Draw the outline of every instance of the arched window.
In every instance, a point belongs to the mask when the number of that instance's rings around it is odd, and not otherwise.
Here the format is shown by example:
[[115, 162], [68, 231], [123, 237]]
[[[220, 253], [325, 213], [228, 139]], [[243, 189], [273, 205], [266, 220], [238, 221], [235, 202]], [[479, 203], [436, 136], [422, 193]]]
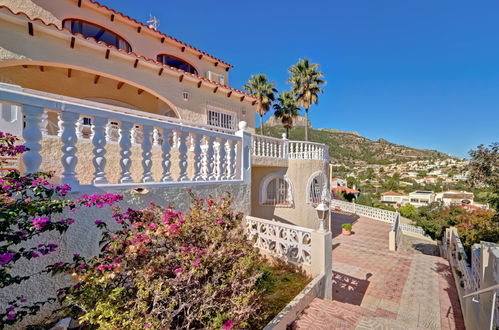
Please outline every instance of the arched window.
[[184, 61], [183, 60], [173, 56], [165, 54], [161, 54], [157, 56], [157, 61], [169, 66], [177, 68], [183, 70], [187, 72], [192, 73], [197, 75], [198, 71], [190, 64]]
[[71, 33], [75, 34], [79, 33], [86, 37], [91, 37], [98, 41], [101, 41], [107, 44], [124, 50], [128, 52], [132, 51], [130, 44], [121, 37], [115, 33], [103, 27], [78, 19], [67, 19], [63, 21], [63, 27], [69, 29]]
[[270, 205], [277, 206], [288, 207], [292, 206], [293, 202], [292, 195], [292, 187], [291, 183], [288, 178], [278, 173], [273, 173], [266, 176], [262, 181], [260, 188], [260, 201], [262, 205]]
[[313, 174], [310, 178], [307, 187], [307, 203], [317, 204], [321, 202], [325, 198], [324, 193], [328, 193], [327, 189], [327, 179], [325, 173], [320, 171]]

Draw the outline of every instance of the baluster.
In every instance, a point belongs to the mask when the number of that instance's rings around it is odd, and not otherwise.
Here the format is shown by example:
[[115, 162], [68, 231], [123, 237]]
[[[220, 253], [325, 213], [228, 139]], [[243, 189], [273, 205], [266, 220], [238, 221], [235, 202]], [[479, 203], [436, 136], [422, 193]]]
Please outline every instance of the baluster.
[[252, 141], [252, 145], [253, 155], [255, 156], [257, 155], [256, 150], [256, 139], [253, 139]]
[[60, 122], [63, 129], [61, 139], [64, 144], [61, 150], [63, 154], [61, 161], [64, 168], [62, 175], [61, 183], [73, 186], [78, 186], [79, 182], [76, 176], [76, 172], [75, 170], [78, 159], [76, 155], [77, 150], [76, 143], [78, 139], [76, 132], [76, 126], [79, 118], [79, 114], [70, 112], [60, 112]]
[[269, 146], [269, 142], [267, 141], [263, 142], [265, 143], [265, 149], [264, 156], [268, 156], [267, 157], [269, 156], [269, 151], [270, 147]]
[[187, 161], [188, 157], [187, 152], [188, 152], [187, 143], [186, 139], [190, 136], [188, 132], [181, 131], [177, 131], [177, 134], [179, 146], [178, 148], [179, 152], [179, 166], [180, 174], [178, 180], [179, 181], [188, 181], [189, 179], [187, 175]]
[[154, 128], [153, 131], [153, 146], [158, 146], [159, 144], [159, 130], [156, 128]]
[[83, 118], [81, 117], [80, 116], [76, 122], [76, 135], [78, 140], [81, 140], [83, 137]]
[[45, 110], [43, 110], [43, 112], [41, 116], [41, 124], [40, 128], [42, 136], [47, 136], [48, 134], [48, 128], [47, 130], [48, 122], [48, 112]]
[[163, 139], [161, 147], [162, 147], [162, 161], [163, 175], [161, 181], [163, 182], [167, 182], [172, 181], [172, 179], [170, 171], [171, 163], [170, 159], [171, 155], [170, 135], [171, 131], [169, 128], [163, 128], [163, 132], [162, 137]]
[[104, 184], [108, 183], [105, 174], [106, 157], [105, 159], [106, 150], [105, 147], [107, 138], [106, 133], [108, 126], [107, 127], [108, 120], [104, 118], [94, 117], [92, 121], [93, 121], [92, 130], [92, 142], [94, 147], [93, 152], [94, 156], [92, 161], [94, 166], [95, 171], [94, 173], [93, 184]]
[[217, 166], [217, 175], [216, 179], [219, 180], [226, 180], [227, 161], [227, 157], [226, 146], [227, 139], [225, 138], [219, 138], [218, 155], [216, 164]]
[[143, 173], [142, 182], [154, 182], [152, 175], [152, 151], [151, 135], [153, 130], [153, 126], [143, 125], [142, 128], [142, 132], [143, 134], [141, 148], [142, 146], [142, 161]]
[[131, 144], [134, 145], [137, 143], [137, 129], [134, 124], [133, 126], [130, 133], [131, 139]]
[[28, 174], [34, 173], [38, 172], [42, 159], [41, 155], [38, 153], [41, 149], [41, 144], [39, 143], [42, 137], [40, 126], [41, 117], [44, 112], [44, 108], [27, 105], [23, 105], [23, 113], [25, 117], [25, 127], [23, 130], [23, 138], [25, 142], [25, 145], [29, 150], [23, 154], [22, 158]]
[[212, 180], [216, 180], [217, 176], [216, 172], [217, 168], [215, 165], [216, 158], [215, 157], [215, 152], [214, 147], [215, 137], [208, 135], [206, 138], [207, 147], [205, 155], [206, 158], [206, 162], [207, 180], [211, 181]]
[[106, 141], [108, 142], [112, 141], [112, 124], [109, 122], [108, 122], [105, 127], [105, 133]]
[[229, 174], [228, 179], [235, 179], [236, 177], [236, 168], [237, 162], [236, 153], [237, 141], [233, 140], [229, 140], [228, 144], [229, 150], [229, 160], [230, 158], [229, 165]]
[[121, 174], [120, 183], [133, 183], [130, 170], [132, 161], [131, 159], [132, 151], [131, 153], [132, 140], [131, 131], [135, 124], [128, 122], [122, 121], [120, 127], [120, 138], [119, 142], [121, 159], [120, 160], [121, 170]]
[[257, 151], [256, 156], [261, 156], [261, 142], [259, 138], [256, 138], [257, 146]]
[[203, 135], [198, 133], [192, 133], [191, 137], [192, 144], [193, 142], [193, 147], [192, 147], [194, 154], [194, 174], [193, 181], [204, 181], [204, 179], [202, 175], [202, 153], [201, 146]]

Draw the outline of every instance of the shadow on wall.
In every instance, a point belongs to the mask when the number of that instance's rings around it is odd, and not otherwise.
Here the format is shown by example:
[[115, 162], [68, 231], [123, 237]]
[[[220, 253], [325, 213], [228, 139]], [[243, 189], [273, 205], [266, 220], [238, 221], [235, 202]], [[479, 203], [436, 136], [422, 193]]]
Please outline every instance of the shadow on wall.
[[345, 303], [356, 305], [361, 305], [363, 299], [368, 287], [370, 283], [368, 280], [372, 275], [371, 273], [366, 273], [365, 279], [361, 279], [357, 278], [341, 273], [333, 271], [333, 278], [332, 282], [333, 294], [333, 299], [340, 302]]
[[342, 228], [341, 226], [346, 223], [351, 224], [353, 225], [359, 218], [359, 216], [354, 214], [345, 213], [341, 213], [334, 211], [333, 213], [332, 211], [331, 222], [332, 222], [331, 226], [332, 238], [334, 238], [338, 236], [342, 233]]

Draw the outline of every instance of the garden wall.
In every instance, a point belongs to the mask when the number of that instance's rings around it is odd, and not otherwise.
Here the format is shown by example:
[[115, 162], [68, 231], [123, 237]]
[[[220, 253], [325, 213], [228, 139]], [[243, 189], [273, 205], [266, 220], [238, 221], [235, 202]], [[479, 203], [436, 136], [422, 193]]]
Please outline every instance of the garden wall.
[[[84, 257], [95, 255], [99, 252], [100, 231], [93, 222], [97, 219], [105, 220], [113, 229], [113, 220], [111, 220], [111, 209], [107, 207], [102, 209], [94, 208], [84, 208], [72, 214], [66, 214], [62, 216], [75, 218], [75, 222], [61, 238], [57, 233], [48, 233], [34, 242], [35, 244], [44, 243], [54, 243], [59, 245], [58, 252], [29, 261], [21, 260], [17, 262], [12, 274], [34, 274], [50, 264], [60, 261], [70, 261], [75, 252]], [[117, 189], [113, 191], [105, 191], [105, 193], [119, 193], [124, 195], [124, 200], [116, 204], [125, 209], [129, 207], [137, 209], [144, 208], [152, 202], [165, 206], [175, 205], [177, 210], [184, 212], [188, 210], [190, 203], [188, 192], [189, 186], [180, 184], [175, 187], [148, 188], [148, 194], [137, 194], [130, 190]], [[49, 296], [54, 296], [57, 289], [68, 285], [71, 280], [69, 276], [59, 276], [35, 275], [21, 285], [13, 285], [0, 290], [0, 308], [5, 309], [8, 302], [17, 296], [24, 295], [30, 302], [34, 302], [42, 300]], [[250, 186], [246, 184], [205, 184], [192, 187], [196, 197], [207, 197], [211, 195], [216, 198], [221, 198], [229, 191], [234, 201], [234, 210], [248, 214], [250, 210]], [[37, 316], [37, 321], [47, 316], [51, 308], [45, 308]], [[82, 193], [73, 192], [67, 195], [67, 199], [77, 199]], [[88, 194], [104, 192], [100, 190], [84, 192]], [[21, 328], [30, 323], [24, 322], [15, 327]], [[35, 245], [30, 241], [30, 246]]]

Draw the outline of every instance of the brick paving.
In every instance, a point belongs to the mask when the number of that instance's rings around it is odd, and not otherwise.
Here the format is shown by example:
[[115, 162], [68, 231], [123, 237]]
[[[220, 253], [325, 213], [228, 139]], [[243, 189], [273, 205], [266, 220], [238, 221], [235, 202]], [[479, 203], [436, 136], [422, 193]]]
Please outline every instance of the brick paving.
[[[333, 218], [333, 302], [316, 298], [297, 320], [293, 326], [298, 329], [465, 329], [462, 317], [457, 293], [448, 262], [440, 257], [413, 252], [388, 251], [388, 235], [390, 224], [365, 218], [334, 213]], [[340, 235], [342, 223], [353, 223], [353, 236]]]

